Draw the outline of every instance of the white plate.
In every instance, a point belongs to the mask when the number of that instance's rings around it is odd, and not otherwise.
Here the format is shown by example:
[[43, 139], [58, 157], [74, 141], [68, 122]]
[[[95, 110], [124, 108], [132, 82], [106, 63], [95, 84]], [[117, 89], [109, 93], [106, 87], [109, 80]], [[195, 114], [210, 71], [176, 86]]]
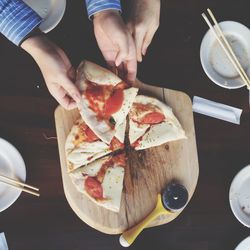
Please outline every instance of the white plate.
[[[225, 88], [231, 89], [235, 89], [244, 86], [244, 83], [235, 69], [233, 65], [216, 39], [214, 35], [211, 30], [208, 30], [203, 39], [201, 44], [200, 53], [201, 63], [204, 70], [209, 78], [218, 85]], [[226, 21], [219, 24], [222, 30], [234, 51], [238, 59], [246, 72], [250, 77], [250, 30], [245, 26], [239, 23], [231, 21]]]
[[[1, 138], [0, 139], [0, 174], [4, 175], [8, 177], [12, 178], [25, 182], [26, 178], [26, 170], [25, 165], [23, 159], [20, 154], [14, 146], [5, 140]], [[6, 209], [15, 202], [21, 193], [21, 191], [6, 184], [0, 181], [0, 212]]]
[[231, 208], [234, 214], [239, 221], [244, 225], [248, 227], [250, 227], [250, 165], [248, 165], [248, 166], [242, 169], [234, 178], [231, 185], [229, 193], [229, 199]]
[[234, 249], [237, 250], [250, 250], [250, 236], [246, 238]]
[[24, 2], [37, 12], [43, 19], [43, 20], [39, 28], [44, 32], [46, 33], [50, 31], [54, 28], [55, 28], [62, 18], [64, 14], [66, 6], [66, 0], [24, 0]]

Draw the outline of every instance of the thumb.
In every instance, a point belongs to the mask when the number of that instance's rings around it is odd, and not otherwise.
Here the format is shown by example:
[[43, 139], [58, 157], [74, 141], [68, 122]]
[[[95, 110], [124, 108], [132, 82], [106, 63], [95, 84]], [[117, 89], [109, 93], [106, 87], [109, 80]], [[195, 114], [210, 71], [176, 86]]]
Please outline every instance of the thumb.
[[59, 83], [67, 92], [70, 97], [77, 103], [80, 102], [81, 96], [79, 91], [73, 82], [72, 82], [67, 78], [66, 77], [62, 80], [61, 84]]

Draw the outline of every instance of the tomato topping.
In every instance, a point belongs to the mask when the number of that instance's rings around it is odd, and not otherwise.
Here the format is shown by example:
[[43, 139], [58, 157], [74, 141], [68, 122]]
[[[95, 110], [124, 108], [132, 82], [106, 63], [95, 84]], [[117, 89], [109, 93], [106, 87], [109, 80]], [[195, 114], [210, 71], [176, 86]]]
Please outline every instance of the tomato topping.
[[123, 101], [124, 96], [123, 95], [123, 90], [121, 89], [116, 89], [109, 98], [106, 102], [105, 104], [105, 108], [104, 113], [106, 117], [110, 117], [113, 114], [117, 112], [121, 108]]
[[110, 144], [110, 150], [114, 151], [119, 149], [123, 149], [124, 148], [124, 144], [121, 142], [115, 137], [114, 136]]
[[102, 117], [103, 115], [103, 111], [106, 100], [111, 96], [113, 88], [113, 86], [109, 85], [100, 85], [89, 82], [88, 82], [86, 91], [85, 92], [86, 98], [88, 99], [90, 107], [98, 116]]
[[114, 163], [120, 166], [126, 167], [126, 158], [124, 152], [123, 154], [119, 154], [113, 157], [113, 161], [116, 162]]
[[95, 178], [88, 176], [86, 180], [85, 181], [85, 188], [88, 194], [92, 197], [96, 199], [102, 199], [103, 197], [103, 190], [100, 182], [95, 179]]
[[142, 124], [153, 124], [162, 123], [160, 122], [164, 121], [165, 117], [164, 114], [163, 114], [159, 112], [152, 112], [147, 114], [142, 118], [143, 119], [139, 122]]
[[106, 172], [109, 167], [113, 167], [113, 159], [111, 158], [105, 162], [102, 166], [97, 175], [97, 177], [96, 177], [99, 182], [102, 183]]
[[89, 82], [86, 91], [85, 90], [86, 98], [88, 99], [90, 107], [100, 118], [104, 118], [109, 119], [112, 114], [117, 112], [121, 107], [123, 102], [123, 89], [124, 89], [126, 85], [122, 82], [120, 83], [116, 86], [115, 87], [111, 85], [99, 85]]
[[139, 146], [143, 136], [141, 136], [141, 137], [137, 139], [134, 143], [131, 144], [131, 147], [136, 148], [138, 146]]
[[88, 127], [87, 128], [85, 131], [85, 133], [87, 137], [87, 141], [89, 142], [93, 142], [99, 140], [99, 139], [95, 133]]

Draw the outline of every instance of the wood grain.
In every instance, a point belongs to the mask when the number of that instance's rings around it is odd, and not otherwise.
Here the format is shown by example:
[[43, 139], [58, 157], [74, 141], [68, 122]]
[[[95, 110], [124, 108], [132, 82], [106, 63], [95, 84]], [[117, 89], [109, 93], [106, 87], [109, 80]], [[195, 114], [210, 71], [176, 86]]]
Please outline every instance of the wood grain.
[[[78, 110], [68, 111], [59, 106], [55, 112], [55, 118], [63, 182], [64, 191], [67, 199], [71, 207], [78, 216], [85, 222], [92, 227], [102, 232], [109, 234], [118, 234], [131, 227], [141, 220], [154, 208], [156, 201], [156, 195], [171, 181], [177, 181], [185, 185], [191, 198], [196, 187], [199, 171], [193, 118], [191, 101], [187, 95], [181, 92], [150, 86], [137, 81], [137, 85], [140, 89], [141, 93], [159, 98], [173, 108], [174, 113], [180, 121], [187, 135], [188, 139], [165, 144], [161, 146], [148, 149], [141, 151], [127, 150], [128, 160], [128, 165], [126, 170], [120, 212], [116, 213], [100, 207], [95, 204], [82, 194], [78, 192], [73, 185], [67, 172], [65, 152], [64, 147], [66, 138], [74, 122], [79, 116]], [[160, 216], [148, 226], [155, 226], [167, 223], [171, 221], [179, 215], [177, 214]]]

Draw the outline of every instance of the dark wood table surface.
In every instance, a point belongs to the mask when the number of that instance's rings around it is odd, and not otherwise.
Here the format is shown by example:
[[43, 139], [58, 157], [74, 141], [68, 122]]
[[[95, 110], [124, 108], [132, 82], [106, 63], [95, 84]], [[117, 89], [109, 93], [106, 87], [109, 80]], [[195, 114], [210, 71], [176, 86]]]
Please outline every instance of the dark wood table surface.
[[[200, 176], [194, 196], [185, 211], [174, 221], [169, 224], [145, 230], [138, 238], [130, 249], [205, 250], [224, 250], [234, 249], [238, 243], [250, 234], [250, 230], [238, 222], [231, 211], [228, 198], [230, 183], [237, 172], [249, 163], [250, 123], [250, 116], [247, 90], [244, 88], [232, 91], [221, 88], [211, 82], [205, 74], [200, 64], [199, 51], [201, 40], [208, 28], [199, 14], [208, 7], [212, 8], [219, 20], [237, 20], [250, 28], [249, 0], [192, 0], [186, 1], [170, 0], [162, 5], [160, 27], [144, 61], [139, 65], [138, 78], [144, 82], [179, 90], [186, 92], [191, 98], [195, 95], [242, 108], [243, 112], [240, 126], [218, 120], [194, 113], [200, 169]], [[79, 219], [70, 208], [63, 191], [57, 143], [56, 139], [46, 140], [44, 135], [55, 137], [54, 113], [57, 103], [48, 93], [39, 69], [30, 56], [1, 36], [0, 41], [0, 136], [14, 144], [21, 153], [25, 161], [27, 170], [27, 182], [40, 187], [42, 197], [38, 198], [23, 193], [11, 207], [0, 213], [0, 231], [5, 232], [10, 250], [62, 249], [69, 250], [73, 249], [98, 250], [122, 249], [118, 241], [118, 236], [106, 235], [91, 228]], [[104, 65], [104, 62], [94, 39], [91, 22], [87, 19], [83, 1], [68, 1], [66, 12], [62, 21], [48, 36], [64, 49], [76, 67], [83, 57]]]

